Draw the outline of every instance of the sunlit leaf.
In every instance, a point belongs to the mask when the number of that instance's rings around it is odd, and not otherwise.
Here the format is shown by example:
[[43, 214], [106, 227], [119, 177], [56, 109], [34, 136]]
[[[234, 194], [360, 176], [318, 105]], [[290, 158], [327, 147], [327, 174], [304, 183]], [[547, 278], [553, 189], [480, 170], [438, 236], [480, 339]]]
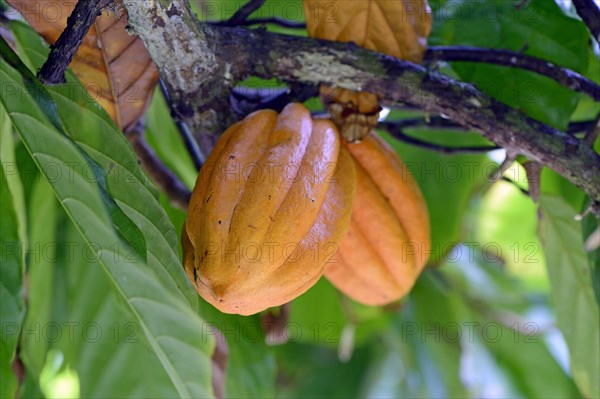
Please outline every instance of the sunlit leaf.
[[590, 270], [587, 264], [587, 256], [584, 250], [580, 224], [574, 220], [576, 213], [562, 198], [549, 195], [542, 195], [540, 201], [543, 214], [541, 223], [540, 232], [548, 266], [548, 273], [552, 288], [552, 297], [559, 327], [564, 335], [570, 354], [571, 373], [578, 387], [586, 397], [600, 397], [600, 340], [600, 310], [594, 294]]
[[[148, 354], [157, 361], [165, 380], [170, 382], [163, 387], [170, 392], [167, 396], [211, 396], [210, 377], [210, 356], [214, 342], [203, 335], [202, 323], [178, 287], [185, 289], [186, 280], [173, 243], [177, 236], [155, 197], [138, 177], [141, 173], [137, 164], [125, 165], [126, 160], [134, 157], [131, 149], [110, 122], [105, 123], [106, 129], [85, 135], [70, 137], [77, 129], [70, 118], [65, 118], [63, 106], [70, 105], [83, 114], [85, 119], [94, 120], [94, 115], [83, 106], [57, 90], [50, 96], [8, 47], [4, 41], [0, 41], [4, 61], [0, 67], [2, 80], [17, 90], [17, 96], [1, 91], [0, 98], [24, 144], [51, 185], [61, 205], [82, 236], [94, 259], [99, 262], [119, 300], [136, 325], [149, 350]], [[130, 246], [127, 235], [134, 234], [136, 230], [145, 232], [143, 238], [147, 243], [147, 264]], [[49, 171], [51, 167], [59, 172], [59, 178], [51, 178]], [[117, 211], [121, 212], [118, 221], [109, 216]], [[155, 223], [161, 223], [162, 229], [152, 230]], [[111, 201], [119, 206], [114, 209], [110, 208]], [[108, 148], [115, 149], [112, 153], [103, 152]], [[166, 254], [169, 261], [161, 261]]]

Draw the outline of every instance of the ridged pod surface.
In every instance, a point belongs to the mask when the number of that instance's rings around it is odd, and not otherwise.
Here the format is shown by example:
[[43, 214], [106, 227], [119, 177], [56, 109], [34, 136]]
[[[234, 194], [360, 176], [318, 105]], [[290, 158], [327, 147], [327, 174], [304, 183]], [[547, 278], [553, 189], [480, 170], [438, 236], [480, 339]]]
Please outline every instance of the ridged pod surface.
[[430, 232], [428, 211], [420, 190], [409, 171], [397, 155], [374, 131], [373, 132], [360, 143], [345, 145], [355, 161], [356, 173], [356, 195], [349, 229], [334, 260], [327, 268], [325, 275], [338, 289], [356, 301], [369, 305], [383, 305], [397, 300], [409, 292], [426, 262], [430, 246]]
[[279, 114], [269, 110], [257, 111], [229, 128], [221, 137], [201, 170], [192, 194], [182, 237], [186, 273], [202, 297], [223, 312], [247, 315], [290, 301], [311, 287], [321, 277], [328, 262], [335, 252], [348, 227], [355, 190], [354, 165], [349, 154], [340, 144], [339, 134], [332, 122], [324, 120], [313, 120], [308, 110], [301, 104], [290, 104]]

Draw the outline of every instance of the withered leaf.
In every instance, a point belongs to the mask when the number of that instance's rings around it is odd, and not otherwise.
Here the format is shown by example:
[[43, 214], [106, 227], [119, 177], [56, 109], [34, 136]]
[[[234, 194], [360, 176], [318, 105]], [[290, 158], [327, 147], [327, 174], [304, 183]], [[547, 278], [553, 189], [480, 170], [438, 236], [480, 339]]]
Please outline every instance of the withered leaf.
[[[129, 35], [125, 28], [127, 24], [127, 14], [119, 0], [112, 6], [101, 13], [93, 24], [76, 54], [70, 66], [91, 95], [107, 112], [119, 127], [125, 131], [133, 126], [141, 117], [149, 104], [159, 77], [158, 71], [142, 42], [139, 38]], [[47, 0], [6, 0], [9, 4], [20, 12], [27, 21], [49, 44], [54, 44], [66, 26], [67, 19], [77, 2], [76, 0], [65, 0], [58, 2]]]

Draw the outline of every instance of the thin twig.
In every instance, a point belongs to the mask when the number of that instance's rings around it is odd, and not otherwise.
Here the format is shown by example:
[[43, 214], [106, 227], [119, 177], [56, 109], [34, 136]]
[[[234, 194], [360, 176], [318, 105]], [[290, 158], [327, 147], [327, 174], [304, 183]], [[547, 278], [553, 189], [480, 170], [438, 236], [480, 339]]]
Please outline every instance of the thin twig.
[[501, 179], [504, 173], [505, 172], [510, 168], [515, 161], [516, 159], [516, 154], [513, 154], [508, 152], [507, 151], [505, 160], [501, 163], [497, 169], [489, 176], [488, 180], [493, 183], [494, 182], [496, 182]]
[[558, 66], [551, 62], [512, 51], [499, 49], [491, 49], [463, 46], [437, 46], [428, 48], [424, 62], [429, 63], [440, 61], [480, 62], [519, 68], [543, 75], [570, 89], [587, 94], [597, 101], [600, 101], [600, 86], [591, 80], [574, 71]]
[[585, 136], [583, 140], [588, 144], [588, 145], [593, 146], [600, 133], [600, 113], [596, 119], [596, 123], [590, 127]]
[[237, 25], [239, 26], [243, 26], [264, 25], [271, 24], [290, 29], [302, 29], [306, 28], [305, 22], [299, 22], [291, 20], [278, 17], [273, 17], [271, 18], [258, 18], [248, 19]]
[[67, 20], [67, 26], [53, 46], [49, 55], [46, 61], [38, 73], [38, 78], [44, 83], [48, 85], [55, 85], [65, 82], [64, 74], [75, 54], [81, 45], [88, 31], [103, 8], [107, 6], [111, 0], [79, 0]]
[[543, 167], [540, 163], [536, 162], [529, 161], [522, 164], [525, 170], [529, 187], [530, 196], [535, 204], [538, 202], [541, 189], [541, 174]]
[[220, 23], [220, 25], [233, 27], [234, 26], [238, 26], [244, 23], [251, 14], [262, 6], [265, 2], [265, 0], [250, 0], [236, 11], [232, 17], [227, 20]]
[[[458, 124], [447, 118], [440, 115], [427, 118], [423, 117], [418, 117], [395, 120], [387, 120], [379, 124], [387, 128], [394, 125], [401, 129], [408, 128], [431, 128], [454, 131], [465, 132], [469, 132], [462, 125]], [[571, 135], [583, 132], [589, 132], [596, 124], [596, 120], [587, 120], [587, 121], [570, 122], [566, 132]]]
[[466, 146], [462, 147], [448, 146], [433, 143], [414, 138], [406, 134], [400, 129], [393, 125], [389, 126], [385, 128], [393, 137], [406, 143], [437, 152], [445, 154], [477, 153], [485, 153], [501, 148], [493, 145], [483, 146]]
[[144, 170], [150, 175], [154, 182], [158, 185], [171, 201], [175, 205], [183, 210], [187, 209], [191, 193], [175, 174], [164, 165], [152, 148], [148, 144], [145, 139], [142, 126], [139, 124], [125, 134], [131, 144]]
[[200, 170], [204, 162], [205, 158], [198, 144], [192, 134], [186, 123], [180, 120], [179, 119], [173, 109], [171, 100], [168, 92], [162, 79], [160, 79], [159, 84], [164, 98], [170, 109], [171, 115], [180, 133], [181, 137], [192, 160], [197, 171]]
[[290, 102], [303, 102], [318, 95], [318, 90], [315, 86], [299, 84], [292, 84], [285, 88], [259, 88], [237, 87], [232, 90], [230, 97], [232, 107], [236, 113], [244, 116], [256, 110], [263, 109], [272, 109], [279, 112]]
[[410, 128], [420, 128], [420, 127], [441, 129], [448, 130], [457, 130], [465, 132], [466, 130], [464, 127], [442, 116], [437, 115], [435, 116], [431, 116], [427, 118], [423, 117], [418, 117], [395, 120], [386, 120], [385, 122], [381, 122], [380, 125], [391, 128], [393, 126], [401, 129]]
[[594, 0], [571, 0], [578, 14], [582, 19], [594, 37], [596, 41], [600, 44], [600, 8], [595, 4]]
[[567, 133], [572, 134], [574, 134], [582, 132], [588, 132], [595, 126], [597, 122], [594, 120], [589, 120], [587, 121], [571, 122], [568, 127], [567, 129]]

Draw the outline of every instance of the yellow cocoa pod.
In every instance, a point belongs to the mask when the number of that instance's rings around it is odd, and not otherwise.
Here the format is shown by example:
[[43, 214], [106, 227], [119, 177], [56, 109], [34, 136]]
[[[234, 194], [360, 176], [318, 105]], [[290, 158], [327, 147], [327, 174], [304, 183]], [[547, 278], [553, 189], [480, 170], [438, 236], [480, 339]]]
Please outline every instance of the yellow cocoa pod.
[[427, 260], [430, 246], [430, 232], [428, 211], [420, 190], [409, 171], [395, 152], [373, 131], [362, 142], [354, 144], [345, 144], [355, 161], [357, 182], [350, 226], [333, 263], [328, 266], [325, 275], [338, 289], [356, 301], [370, 305], [383, 305], [397, 300], [409, 292]]
[[326, 265], [335, 252], [348, 227], [355, 190], [355, 170], [350, 154], [340, 145], [339, 135], [332, 122], [324, 120], [313, 120], [308, 110], [301, 104], [290, 104], [279, 114], [269, 110], [257, 111], [229, 128], [221, 137], [200, 172], [192, 195], [182, 236], [185, 270], [200, 296], [223, 312], [247, 315], [288, 302], [310, 288], [322, 275]]

